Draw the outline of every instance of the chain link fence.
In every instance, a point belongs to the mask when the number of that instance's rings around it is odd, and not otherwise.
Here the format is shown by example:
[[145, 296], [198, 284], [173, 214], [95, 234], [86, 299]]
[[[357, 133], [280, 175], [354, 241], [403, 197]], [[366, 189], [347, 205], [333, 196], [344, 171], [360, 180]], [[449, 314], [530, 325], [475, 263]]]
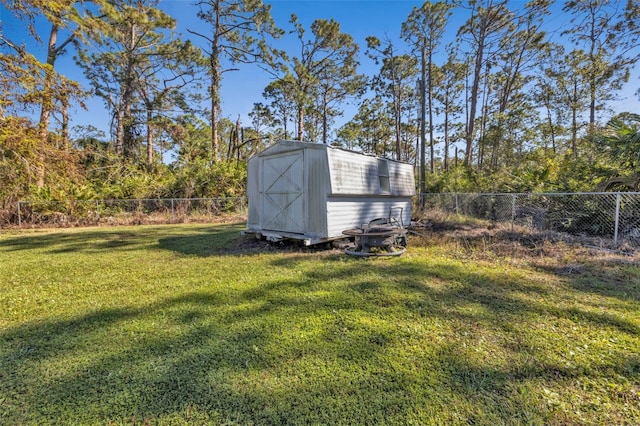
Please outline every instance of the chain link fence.
[[422, 194], [425, 209], [437, 208], [452, 213], [498, 222], [510, 224], [513, 231], [516, 225], [535, 230], [554, 231], [579, 236], [597, 238], [611, 243], [615, 246], [626, 244], [640, 248], [640, 193], [563, 193], [511, 194], [447, 193], [443, 194]]
[[[514, 230], [516, 226], [539, 231], [551, 231], [592, 238], [618, 246], [625, 245], [640, 247], [640, 193], [565, 193], [511, 194], [445, 193], [441, 194], [422, 194], [422, 201], [425, 209], [432, 209], [507, 224]], [[226, 217], [236, 216], [243, 221], [247, 211], [247, 197], [227, 197], [222, 198], [129, 199], [123, 200], [76, 200], [37, 202], [22, 201], [0, 205], [0, 227], [22, 226], [76, 226], [160, 223], [203, 222]]]
[[0, 227], [17, 226], [84, 226], [106, 224], [134, 224], [157, 223], [202, 222], [225, 216], [245, 216], [247, 209], [247, 201], [245, 197], [228, 197], [224, 198], [196, 198], [88, 200], [42, 201], [37, 202], [23, 201], [7, 204], [0, 210]]

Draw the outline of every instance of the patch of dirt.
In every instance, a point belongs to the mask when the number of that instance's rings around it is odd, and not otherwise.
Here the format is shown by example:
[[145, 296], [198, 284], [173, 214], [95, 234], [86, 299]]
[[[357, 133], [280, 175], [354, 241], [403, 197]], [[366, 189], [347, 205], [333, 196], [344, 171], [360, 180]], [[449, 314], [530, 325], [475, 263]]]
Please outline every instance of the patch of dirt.
[[245, 235], [235, 239], [231, 245], [224, 252], [235, 253], [277, 252], [294, 253], [326, 253], [341, 252], [341, 250], [331, 243], [318, 244], [310, 246], [306, 246], [300, 242], [293, 240], [285, 240], [277, 242], [273, 242], [250, 235]]

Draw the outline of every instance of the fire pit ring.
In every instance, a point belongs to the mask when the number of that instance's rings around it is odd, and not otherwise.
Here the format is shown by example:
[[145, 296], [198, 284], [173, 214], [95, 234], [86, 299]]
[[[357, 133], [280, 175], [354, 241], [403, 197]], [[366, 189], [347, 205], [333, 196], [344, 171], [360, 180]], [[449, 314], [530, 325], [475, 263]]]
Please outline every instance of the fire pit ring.
[[[391, 226], [375, 225], [366, 225], [362, 227], [343, 231], [343, 234], [354, 238], [355, 242], [355, 249], [346, 249], [345, 253], [350, 255], [363, 257], [374, 256], [398, 256], [404, 253], [407, 249], [400, 244], [401, 241], [406, 241], [405, 237], [406, 233], [405, 229]], [[371, 249], [377, 249], [378, 247], [382, 251], [371, 251]]]

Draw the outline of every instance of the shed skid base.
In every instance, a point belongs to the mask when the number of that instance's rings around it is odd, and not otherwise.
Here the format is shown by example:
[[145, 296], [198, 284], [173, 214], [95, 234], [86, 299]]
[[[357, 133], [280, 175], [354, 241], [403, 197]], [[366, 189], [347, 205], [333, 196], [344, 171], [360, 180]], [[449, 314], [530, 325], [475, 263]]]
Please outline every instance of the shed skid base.
[[271, 242], [277, 242], [287, 240], [293, 240], [301, 242], [303, 245], [308, 246], [316, 244], [326, 243], [345, 238], [341, 236], [333, 238], [326, 238], [312, 237], [304, 235], [292, 233], [280, 232], [259, 231], [245, 230], [241, 231], [241, 235], [252, 235], [259, 239], [264, 239]]

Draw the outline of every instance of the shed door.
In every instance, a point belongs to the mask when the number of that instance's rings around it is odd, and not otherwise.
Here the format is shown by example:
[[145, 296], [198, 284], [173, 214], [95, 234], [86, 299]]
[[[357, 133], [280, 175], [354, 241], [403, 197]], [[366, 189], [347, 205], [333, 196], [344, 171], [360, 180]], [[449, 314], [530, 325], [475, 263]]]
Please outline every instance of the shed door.
[[280, 156], [265, 157], [262, 178], [263, 188], [261, 224], [261, 229], [297, 233], [304, 233], [304, 211], [303, 182], [304, 178], [303, 171], [303, 151], [296, 152]]

